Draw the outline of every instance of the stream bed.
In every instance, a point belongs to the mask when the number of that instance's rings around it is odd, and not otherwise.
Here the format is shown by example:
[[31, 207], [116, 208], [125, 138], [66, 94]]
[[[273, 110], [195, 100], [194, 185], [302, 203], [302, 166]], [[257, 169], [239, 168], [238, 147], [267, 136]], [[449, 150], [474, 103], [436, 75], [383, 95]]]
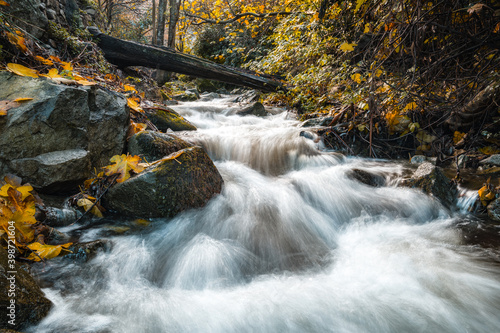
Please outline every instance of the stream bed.
[[[486, 246], [469, 237], [475, 233], [481, 237], [481, 224], [465, 213], [467, 200], [463, 199], [454, 211], [447, 210], [436, 201], [417, 190], [396, 186], [408, 169], [408, 165], [388, 161], [346, 157], [327, 150], [313, 134], [304, 134], [299, 122], [285, 111], [264, 117], [233, 115], [237, 106], [228, 98], [202, 102], [188, 102], [172, 107], [198, 127], [197, 131], [180, 133], [183, 139], [204, 147], [214, 161], [225, 182], [222, 193], [214, 198], [203, 208], [184, 212], [172, 219], [157, 219], [147, 226], [109, 238], [114, 246], [85, 264], [59, 258], [39, 267], [36, 274], [45, 282], [44, 292], [55, 305], [48, 316], [29, 332], [114, 332], [118, 333], [211, 332], [500, 332], [500, 282], [499, 247]], [[374, 187], [361, 183], [351, 176], [354, 169], [368, 171], [384, 181], [382, 186]], [[106, 229], [98, 227], [86, 230], [80, 241], [89, 241], [105, 237]]]

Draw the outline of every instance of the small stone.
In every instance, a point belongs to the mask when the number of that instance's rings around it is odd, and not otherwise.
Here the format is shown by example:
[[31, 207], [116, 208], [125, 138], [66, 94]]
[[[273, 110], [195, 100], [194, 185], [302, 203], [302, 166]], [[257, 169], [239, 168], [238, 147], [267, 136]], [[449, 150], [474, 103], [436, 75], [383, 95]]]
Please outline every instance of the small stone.
[[242, 109], [236, 111], [235, 114], [238, 115], [243, 116], [250, 115], [261, 116], [265, 116], [268, 114], [267, 113], [264, 106], [259, 102], [254, 102], [254, 103]]
[[488, 206], [487, 205], [488, 216], [493, 220], [497, 222], [500, 222], [500, 198], [498, 198], [491, 202], [490, 202]]
[[490, 165], [500, 166], [500, 154], [494, 154], [485, 159], [481, 160], [479, 163], [483, 165], [489, 164]]
[[425, 162], [426, 162], [426, 157], [423, 155], [416, 155], [412, 157], [410, 161], [411, 164], [421, 164]]

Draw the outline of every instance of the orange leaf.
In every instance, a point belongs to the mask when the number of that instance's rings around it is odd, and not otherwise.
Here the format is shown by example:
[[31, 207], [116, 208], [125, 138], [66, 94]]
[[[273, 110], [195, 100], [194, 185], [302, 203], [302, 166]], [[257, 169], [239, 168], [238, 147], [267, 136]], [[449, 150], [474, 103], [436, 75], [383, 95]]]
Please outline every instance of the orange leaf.
[[15, 102], [19, 102], [19, 103], [33, 100], [33, 98], [29, 98], [25, 97], [26, 98], [18, 98], [13, 101]]
[[5, 6], [10, 6], [10, 4], [5, 1], [1, 0], [0, 1], [0, 5]]
[[131, 91], [137, 93], [137, 90], [135, 89], [136, 88], [130, 85], [126, 85], [126, 84], [123, 86], [125, 91]]
[[121, 175], [117, 178], [117, 182], [120, 183], [125, 181], [131, 177], [130, 172], [133, 171], [136, 173], [140, 173], [144, 170], [143, 166], [138, 165], [142, 159], [138, 156], [132, 156], [123, 154], [121, 155], [115, 155], [109, 160], [115, 164], [104, 167], [106, 176], [110, 176], [116, 174]]
[[44, 57], [39, 56], [35, 56], [35, 59], [41, 62], [46, 65], [52, 66], [53, 64], [53, 62], [51, 60], [43, 58]]
[[10, 63], [7, 64], [7, 69], [12, 72], [18, 75], [22, 76], [26, 76], [36, 78], [40, 77], [39, 76], [37, 71], [18, 64]]
[[28, 51], [27, 47], [25, 43], [25, 39], [20, 31], [17, 31], [14, 33], [7, 32], [6, 34], [10, 42], [15, 45], [25, 53]]
[[61, 62], [63, 69], [69, 71], [73, 71], [73, 67], [71, 63], [67, 62]]
[[130, 127], [130, 128], [133, 134], [135, 134], [143, 131], [147, 128], [147, 124], [141, 123], [136, 123], [132, 121], [131, 120]]
[[76, 82], [80, 84], [85, 86], [89, 86], [96, 85], [97, 83], [85, 80], [77, 80]]
[[139, 105], [139, 104], [135, 99], [131, 98], [127, 98], [127, 105], [133, 110], [137, 112], [144, 113], [144, 111], [142, 109]]
[[61, 63], [62, 61], [59, 57], [51, 55], [50, 57], [49, 55], [49, 58], [56, 62]]

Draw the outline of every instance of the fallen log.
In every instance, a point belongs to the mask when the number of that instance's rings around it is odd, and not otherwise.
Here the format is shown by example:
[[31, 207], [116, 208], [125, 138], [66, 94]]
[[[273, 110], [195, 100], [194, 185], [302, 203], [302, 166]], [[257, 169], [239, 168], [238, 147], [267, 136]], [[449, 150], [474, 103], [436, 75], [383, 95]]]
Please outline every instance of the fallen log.
[[97, 44], [104, 53], [105, 58], [111, 63], [120, 67], [135, 66], [141, 66], [155, 69], [159, 69], [206, 79], [215, 80], [268, 92], [285, 91], [286, 89], [281, 81], [249, 71], [241, 69], [218, 64], [205, 59], [181, 53], [169, 48], [143, 44], [124, 40], [112, 37], [101, 32], [95, 27], [87, 27], [88, 31], [97, 39]]

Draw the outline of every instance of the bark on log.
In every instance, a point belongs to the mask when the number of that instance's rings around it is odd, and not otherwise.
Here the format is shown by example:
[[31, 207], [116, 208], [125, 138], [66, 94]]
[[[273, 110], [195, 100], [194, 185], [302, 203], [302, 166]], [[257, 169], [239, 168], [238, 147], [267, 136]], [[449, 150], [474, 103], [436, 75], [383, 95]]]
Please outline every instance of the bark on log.
[[102, 33], [96, 27], [88, 27], [89, 32], [97, 39], [97, 44], [102, 50], [106, 59], [110, 62], [120, 67], [135, 66], [142, 66], [151, 68], [164, 70], [206, 79], [215, 80], [268, 92], [274, 92], [280, 90], [285, 91], [286, 89], [282, 82], [271, 78], [259, 75], [256, 73], [211, 62], [205, 59], [181, 53], [169, 48], [154, 46], [118, 39]]

